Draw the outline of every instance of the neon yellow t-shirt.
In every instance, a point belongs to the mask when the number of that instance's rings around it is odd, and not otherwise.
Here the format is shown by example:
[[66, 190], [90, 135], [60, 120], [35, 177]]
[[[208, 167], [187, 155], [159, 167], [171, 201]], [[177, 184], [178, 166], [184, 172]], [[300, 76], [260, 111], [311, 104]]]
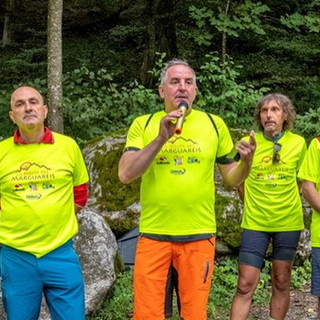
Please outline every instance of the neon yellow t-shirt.
[[[222, 119], [212, 115], [219, 134], [218, 138], [216, 131], [207, 114], [193, 109], [192, 112], [187, 116], [180, 136], [175, 135], [164, 145], [146, 172], [142, 175], [141, 190], [141, 203], [142, 209], [140, 221], [140, 232], [144, 233], [175, 236], [204, 234], [216, 232], [216, 225], [214, 209], [215, 196], [214, 173], [214, 166], [216, 159], [229, 153], [233, 145], [228, 129]], [[156, 113], [150, 118], [146, 115], [137, 118], [130, 127], [127, 139], [126, 147], [141, 149], [148, 144], [158, 135], [160, 121], [165, 115], [164, 110]]]
[[[315, 183], [317, 192], [320, 192], [320, 143], [318, 139], [314, 138], [311, 142], [305, 157], [298, 174], [298, 177], [304, 180], [307, 180]], [[312, 247], [320, 247], [320, 213], [314, 210], [313, 211], [312, 215], [311, 230], [311, 243]]]
[[244, 198], [244, 212], [241, 226], [244, 228], [259, 231], [281, 232], [282, 231], [295, 231], [302, 230], [304, 226], [301, 200], [297, 183], [297, 173], [300, 167], [306, 152], [306, 144], [304, 138], [289, 131], [285, 131], [283, 136], [277, 142], [282, 146], [279, 152], [280, 160], [278, 163], [272, 164], [272, 160], [274, 151], [274, 143], [263, 136], [262, 132], [256, 133], [256, 141], [257, 145], [250, 173], [245, 181]]
[[41, 257], [62, 245], [74, 236], [78, 230], [78, 226], [74, 208], [73, 187], [88, 182], [88, 173], [80, 149], [72, 138], [53, 132], [54, 143], [26, 144], [15, 144], [12, 137], [0, 142], [0, 195], [1, 199], [0, 222], [0, 243], [4, 244], [13, 248], [31, 253], [37, 257]]

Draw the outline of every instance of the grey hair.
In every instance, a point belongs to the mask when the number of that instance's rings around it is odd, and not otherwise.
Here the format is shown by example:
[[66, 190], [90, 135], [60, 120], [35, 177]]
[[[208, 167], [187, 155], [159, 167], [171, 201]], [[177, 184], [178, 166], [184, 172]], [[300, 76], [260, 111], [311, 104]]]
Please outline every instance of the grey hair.
[[254, 112], [254, 117], [258, 125], [260, 130], [263, 131], [264, 129], [261, 123], [260, 115], [261, 109], [265, 104], [270, 102], [271, 101], [276, 101], [278, 105], [282, 108], [283, 112], [287, 115], [286, 119], [283, 124], [283, 130], [290, 130], [292, 129], [296, 114], [296, 112], [292, 102], [291, 101], [288, 97], [282, 94], [278, 93], [272, 93], [264, 96], [260, 99], [256, 105]]
[[194, 78], [194, 82], [196, 85], [196, 75], [194, 70], [193, 69], [186, 60], [178, 59], [173, 59], [169, 61], [165, 64], [165, 65], [161, 72], [160, 79], [161, 85], [163, 85], [167, 79], [167, 72], [170, 67], [178, 65], [182, 65], [188, 67], [192, 71]]

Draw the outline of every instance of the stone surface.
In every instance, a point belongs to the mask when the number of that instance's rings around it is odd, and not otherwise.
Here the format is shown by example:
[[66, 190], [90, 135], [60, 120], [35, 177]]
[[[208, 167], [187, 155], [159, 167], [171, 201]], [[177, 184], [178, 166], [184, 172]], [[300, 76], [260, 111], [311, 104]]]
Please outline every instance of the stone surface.
[[83, 271], [86, 288], [86, 308], [87, 312], [92, 312], [100, 305], [108, 291], [114, 282], [116, 278], [114, 267], [114, 262], [117, 249], [117, 245], [115, 237], [108, 225], [105, 223], [104, 219], [91, 208], [84, 208], [79, 215], [79, 222], [80, 228], [79, 233], [75, 238], [75, 248], [79, 255]]

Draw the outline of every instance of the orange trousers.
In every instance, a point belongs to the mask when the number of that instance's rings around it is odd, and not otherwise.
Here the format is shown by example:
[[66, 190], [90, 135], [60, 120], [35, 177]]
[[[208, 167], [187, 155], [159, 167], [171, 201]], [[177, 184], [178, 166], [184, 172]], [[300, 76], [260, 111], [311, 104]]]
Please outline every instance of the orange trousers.
[[166, 293], [166, 288], [168, 285], [168, 276], [172, 266], [177, 271], [178, 279], [178, 289], [181, 308], [180, 315], [183, 320], [207, 320], [207, 311], [206, 313], [208, 299], [214, 267], [215, 245], [215, 236], [208, 239], [188, 242], [173, 242], [153, 240], [142, 236], [138, 241], [137, 245], [134, 272], [134, 320], [161, 320], [165, 319]]

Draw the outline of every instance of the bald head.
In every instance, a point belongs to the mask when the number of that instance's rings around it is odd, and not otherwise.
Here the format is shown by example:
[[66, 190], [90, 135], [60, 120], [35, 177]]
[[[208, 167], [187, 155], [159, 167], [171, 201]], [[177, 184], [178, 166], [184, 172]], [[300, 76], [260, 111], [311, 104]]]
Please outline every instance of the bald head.
[[20, 131], [27, 128], [29, 129], [42, 130], [48, 111], [47, 107], [44, 103], [42, 95], [35, 89], [31, 87], [27, 86], [17, 88], [12, 94], [11, 97], [11, 110], [9, 111], [9, 115], [12, 121], [19, 127]]
[[29, 86], [23, 86], [18, 88], [12, 93], [11, 98], [11, 111], [13, 108], [19, 100], [23, 99], [29, 97], [27, 98], [33, 97], [39, 101], [39, 103], [43, 105], [44, 103], [43, 97], [42, 96], [39, 92], [39, 91]]

